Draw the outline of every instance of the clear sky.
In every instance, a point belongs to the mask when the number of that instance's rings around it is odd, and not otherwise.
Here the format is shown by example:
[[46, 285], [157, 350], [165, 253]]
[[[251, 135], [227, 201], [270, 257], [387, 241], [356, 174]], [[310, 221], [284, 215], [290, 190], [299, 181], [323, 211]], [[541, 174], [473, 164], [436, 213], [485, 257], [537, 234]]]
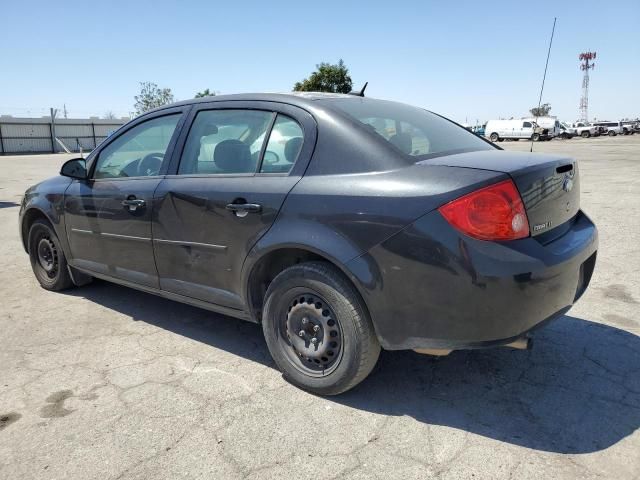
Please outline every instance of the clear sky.
[[216, 1], [32, 1], [0, 0], [0, 114], [42, 116], [51, 107], [66, 105], [70, 116], [102, 115], [108, 110], [124, 116], [130, 112], [141, 80], [171, 88], [177, 99], [185, 99], [206, 88], [224, 93], [267, 91], [290, 91], [294, 83], [309, 75], [320, 61], [336, 62], [342, 57], [352, 73], [355, 88], [369, 80], [368, 96], [391, 99], [422, 106], [461, 122], [525, 115], [536, 104], [554, 15], [558, 20], [543, 100], [552, 104], [552, 113], [564, 120], [574, 120], [578, 113], [582, 75], [577, 66], [580, 51], [597, 51], [596, 67], [591, 76], [590, 115], [604, 120], [640, 116], [640, 0], [600, 1], [373, 1]]

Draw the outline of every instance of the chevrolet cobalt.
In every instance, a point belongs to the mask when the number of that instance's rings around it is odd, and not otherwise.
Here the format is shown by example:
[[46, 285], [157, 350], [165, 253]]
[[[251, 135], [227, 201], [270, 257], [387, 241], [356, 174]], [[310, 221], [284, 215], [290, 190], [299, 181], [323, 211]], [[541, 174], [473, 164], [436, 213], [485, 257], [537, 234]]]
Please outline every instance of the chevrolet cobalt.
[[440, 354], [454, 350], [500, 346], [527, 348], [530, 330], [562, 315], [584, 294], [594, 269], [597, 249], [597, 228], [580, 208], [578, 162], [564, 156], [506, 152], [447, 119], [420, 108], [352, 95], [314, 94], [247, 94], [211, 97], [172, 104], [137, 117], [112, 134], [86, 158], [66, 161], [60, 175], [28, 189], [20, 209], [20, 232], [36, 278], [45, 289], [56, 291], [88, 283], [94, 277], [261, 324], [269, 351], [286, 378], [299, 387], [324, 395], [338, 394], [355, 386], [371, 372], [382, 348]]

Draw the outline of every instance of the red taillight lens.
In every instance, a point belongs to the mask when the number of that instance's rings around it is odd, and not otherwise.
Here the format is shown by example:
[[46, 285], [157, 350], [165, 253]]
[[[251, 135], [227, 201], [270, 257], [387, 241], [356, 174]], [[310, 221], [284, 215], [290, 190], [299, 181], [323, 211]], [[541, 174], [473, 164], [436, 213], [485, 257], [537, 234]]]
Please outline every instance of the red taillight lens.
[[451, 225], [465, 234], [478, 239], [487, 240], [512, 240], [527, 237], [529, 233], [529, 224], [522, 200], [517, 189], [511, 180], [507, 180], [478, 190], [457, 199], [439, 208], [440, 212]]

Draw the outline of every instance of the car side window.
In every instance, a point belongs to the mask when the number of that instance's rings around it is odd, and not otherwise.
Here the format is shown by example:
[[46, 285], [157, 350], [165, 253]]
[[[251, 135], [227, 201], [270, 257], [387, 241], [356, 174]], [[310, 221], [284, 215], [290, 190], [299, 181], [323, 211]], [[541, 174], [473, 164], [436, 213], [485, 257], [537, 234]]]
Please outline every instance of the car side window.
[[198, 113], [189, 132], [182, 155], [178, 171], [179, 175], [194, 174], [244, 174], [256, 172], [266, 133], [274, 114], [266, 111], [254, 110], [228, 109], [230, 110], [205, 110]]
[[303, 142], [303, 132], [301, 127], [298, 122], [285, 115], [279, 114], [278, 115], [271, 131], [264, 155], [260, 171], [262, 173], [288, 173], [293, 166], [300, 152]]
[[182, 114], [173, 114], [152, 119], [139, 124], [121, 135], [100, 151], [93, 174], [94, 179], [150, 176], [158, 175], [167, 149], [178, 122]]
[[532, 127], [532, 123], [528, 122], [523, 122], [523, 128], [530, 128]]

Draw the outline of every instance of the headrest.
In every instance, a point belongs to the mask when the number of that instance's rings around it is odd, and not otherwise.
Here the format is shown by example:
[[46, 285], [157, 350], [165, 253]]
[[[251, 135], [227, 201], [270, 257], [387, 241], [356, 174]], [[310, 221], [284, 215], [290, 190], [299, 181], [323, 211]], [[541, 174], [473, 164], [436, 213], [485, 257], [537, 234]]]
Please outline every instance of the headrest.
[[217, 167], [225, 173], [252, 173], [255, 169], [255, 165], [252, 165], [252, 160], [249, 146], [240, 140], [230, 139], [218, 143], [215, 148], [213, 159]]
[[293, 163], [296, 159], [296, 158], [299, 153], [303, 143], [303, 137], [293, 137], [287, 141], [285, 145], [284, 152], [285, 158], [288, 163]]
[[218, 129], [217, 125], [213, 124], [208, 124], [203, 127], [202, 136], [206, 136], [213, 135], [218, 133]]
[[389, 138], [389, 142], [393, 144], [397, 148], [401, 151], [406, 154], [410, 154], [412, 150], [412, 137], [408, 134], [404, 133], [396, 134]]

